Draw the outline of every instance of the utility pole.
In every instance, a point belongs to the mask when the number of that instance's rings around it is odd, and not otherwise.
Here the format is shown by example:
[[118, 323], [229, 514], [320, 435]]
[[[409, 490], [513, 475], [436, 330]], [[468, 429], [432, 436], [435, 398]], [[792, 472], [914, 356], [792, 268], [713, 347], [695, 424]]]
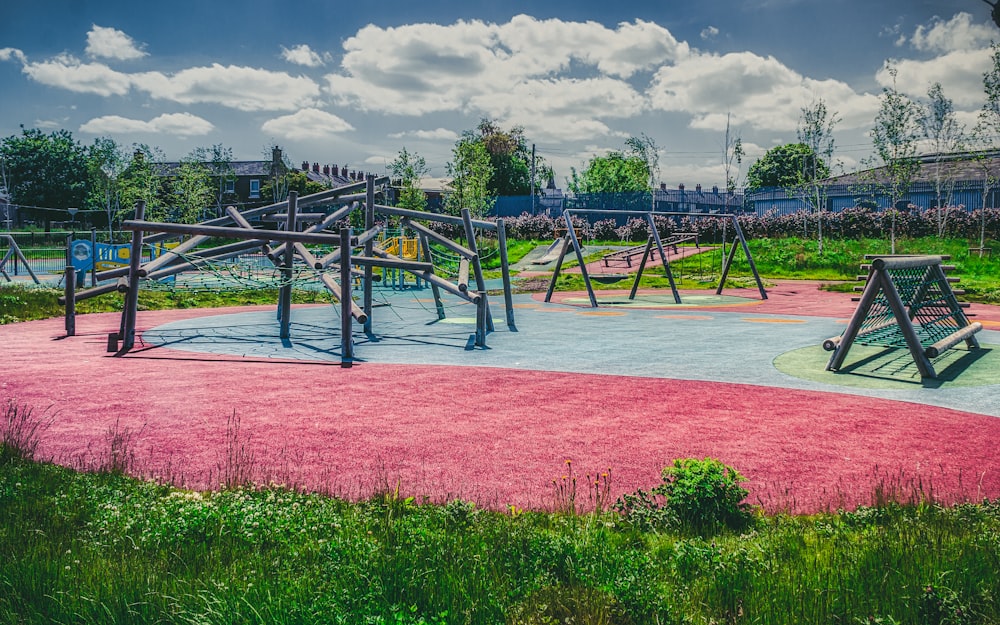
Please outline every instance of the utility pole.
[[530, 174], [531, 214], [535, 216], [535, 195], [536, 185], [535, 181], [536, 173], [536, 146], [534, 143], [532, 147], [531, 173]]

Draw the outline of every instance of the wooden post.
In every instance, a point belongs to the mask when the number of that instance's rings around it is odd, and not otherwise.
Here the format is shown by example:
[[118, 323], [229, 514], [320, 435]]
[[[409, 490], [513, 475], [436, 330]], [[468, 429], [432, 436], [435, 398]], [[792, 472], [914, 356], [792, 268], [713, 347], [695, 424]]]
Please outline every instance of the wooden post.
[[486, 347], [486, 342], [487, 328], [486, 320], [488, 313], [487, 298], [485, 293], [480, 293], [480, 297], [476, 303], [476, 330], [474, 343], [476, 347]]
[[[446, 318], [445, 310], [442, 302], [438, 285], [432, 280], [427, 280], [431, 287], [438, 319], [442, 320]], [[431, 253], [427, 236], [422, 233], [418, 233], [418, 238], [427, 262], [433, 264]]]
[[655, 243], [662, 260], [666, 276], [670, 285], [675, 302], [675, 304], [681, 304], [682, 302], [674, 280], [667, 255], [664, 249], [653, 219], [653, 215], [651, 212], [647, 214], [647, 219], [650, 229], [650, 235]]
[[505, 224], [503, 218], [497, 218], [497, 224], [498, 242], [501, 265], [501, 269], [504, 292], [506, 319], [509, 330], [516, 331], [513, 308], [511, 281], [510, 276], [506, 241]]
[[[371, 335], [372, 331], [373, 295], [373, 268], [365, 265], [363, 283], [363, 308], [365, 316], [364, 329], [365, 334]], [[370, 231], [374, 228], [375, 206], [374, 202], [375, 196], [375, 175], [369, 174], [366, 179], [365, 231]], [[363, 255], [370, 258], [373, 254], [373, 239], [369, 238], [364, 242]]]
[[458, 288], [463, 291], [467, 291], [470, 273], [470, 264], [468, 258], [459, 258], [459, 268], [457, 282]]
[[[139, 281], [139, 269], [141, 265], [142, 257], [143, 234], [142, 230], [133, 230], [130, 253], [129, 277], [129, 287], [125, 297], [125, 303], [123, 313], [123, 324], [121, 334], [122, 345], [118, 354], [124, 354], [131, 350], [134, 345], [138, 301]], [[140, 200], [136, 205], [135, 212], [136, 221], [140, 221], [144, 218], [146, 203]]]
[[629, 300], [634, 300], [636, 296], [638, 287], [653, 245], [653, 237], [649, 235], [647, 242], [631, 291], [630, 290]]
[[65, 298], [66, 302], [65, 309], [65, 322], [66, 336], [75, 336], [75, 291], [76, 273], [75, 268], [71, 265], [65, 266]]
[[91, 230], [91, 269], [90, 273], [91, 277], [91, 287], [97, 286], [97, 281], [96, 274], [97, 276], [96, 261], [96, 228], [92, 227]]
[[560, 252], [555, 265], [549, 287], [548, 287], [544, 301], [547, 303], [550, 302], [558, 279], [563, 261], [571, 244], [570, 238], [568, 232], [563, 238], [563, 243], [560, 249]]
[[352, 228], [347, 227], [340, 230], [341, 250], [340, 265], [341, 283], [343, 296], [341, 299], [342, 367], [350, 367], [354, 357], [353, 352], [352, 327], [353, 323], [352, 312], [353, 299], [352, 294], [351, 264], [353, 249], [351, 245]]
[[467, 240], [467, 247], [475, 255], [470, 259], [476, 280], [477, 286], [480, 296], [485, 302], [486, 329], [490, 332], [494, 330], [482, 268], [475, 239], [475, 230], [469, 209], [463, 207], [461, 214], [465, 229]]
[[568, 209], [564, 211], [564, 218], [567, 224], [567, 235], [571, 240], [581, 271], [592, 307], [597, 308], [598, 304], [590, 279], [580, 244], [573, 225], [570, 211]]
[[[280, 323], [280, 329], [279, 338], [284, 339], [290, 338], [290, 313], [292, 294], [292, 281], [293, 275], [292, 270], [294, 258], [294, 242], [288, 240], [284, 246], [284, 256], [282, 266], [282, 284], [279, 290], [278, 314]], [[288, 217], [286, 223], [286, 231], [294, 232], [296, 227], [297, 205], [298, 193], [293, 190], [288, 193]]]

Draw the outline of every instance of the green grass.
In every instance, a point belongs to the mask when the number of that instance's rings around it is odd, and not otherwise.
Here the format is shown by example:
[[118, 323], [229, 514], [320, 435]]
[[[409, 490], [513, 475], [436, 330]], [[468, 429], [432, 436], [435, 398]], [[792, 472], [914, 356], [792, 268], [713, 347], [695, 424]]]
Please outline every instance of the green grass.
[[184, 491], [106, 471], [83, 473], [0, 453], [0, 623], [325, 623], [460, 624], [497, 623], [1000, 623], [1000, 503], [943, 507], [930, 503], [894, 504], [812, 516], [758, 516], [748, 531], [702, 536], [682, 531], [642, 532], [614, 513], [489, 512], [458, 500], [438, 506], [397, 497], [392, 491], [358, 504], [316, 494], [274, 489], [237, 488], [214, 493]]
[[[177, 289], [172, 291], [157, 291], [141, 290], [139, 296], [139, 310], [152, 310], [276, 304], [278, 298], [277, 289], [226, 291], [206, 291]], [[62, 289], [28, 286], [20, 284], [0, 285], [0, 324], [41, 319], [65, 315], [65, 307], [58, 303], [58, 298], [63, 295]], [[121, 311], [123, 304], [122, 294], [112, 293], [97, 296], [77, 303], [77, 313], [88, 313]], [[306, 290], [293, 290], [293, 303], [311, 303], [330, 302], [330, 297], [325, 292]]]

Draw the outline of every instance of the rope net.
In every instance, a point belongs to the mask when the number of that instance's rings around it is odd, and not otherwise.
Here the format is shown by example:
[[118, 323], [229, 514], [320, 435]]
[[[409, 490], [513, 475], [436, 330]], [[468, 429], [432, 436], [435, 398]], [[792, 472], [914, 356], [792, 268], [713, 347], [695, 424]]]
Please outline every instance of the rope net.
[[295, 289], [305, 289], [314, 290], [323, 288], [319, 280], [320, 273], [336, 273], [339, 278], [339, 270], [317, 270], [300, 263], [294, 264], [287, 277], [284, 270], [275, 266], [266, 256], [248, 255], [223, 260], [204, 257], [192, 252], [177, 255], [186, 262], [194, 264], [193, 268], [180, 274], [157, 280], [144, 279], [143, 287], [151, 290], [172, 291], [182, 289], [186, 291], [238, 292], [254, 290], [275, 289], [288, 285]]
[[[928, 346], [952, 334], [963, 326], [961, 308], [943, 273], [935, 270], [932, 265], [918, 267], [885, 269], [886, 273], [891, 280], [908, 312], [921, 345]], [[867, 345], [876, 345], [890, 347], [907, 347], [906, 340], [895, 318], [885, 289], [879, 291], [858, 333], [858, 342]]]

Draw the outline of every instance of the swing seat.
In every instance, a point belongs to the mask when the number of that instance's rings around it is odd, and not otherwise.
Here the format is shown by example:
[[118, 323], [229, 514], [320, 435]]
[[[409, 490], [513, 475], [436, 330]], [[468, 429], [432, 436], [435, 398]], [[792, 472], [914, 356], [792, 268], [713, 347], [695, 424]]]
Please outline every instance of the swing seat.
[[597, 282], [604, 284], [610, 284], [618, 282], [629, 277], [627, 274], [594, 274], [589, 276], [591, 280]]

